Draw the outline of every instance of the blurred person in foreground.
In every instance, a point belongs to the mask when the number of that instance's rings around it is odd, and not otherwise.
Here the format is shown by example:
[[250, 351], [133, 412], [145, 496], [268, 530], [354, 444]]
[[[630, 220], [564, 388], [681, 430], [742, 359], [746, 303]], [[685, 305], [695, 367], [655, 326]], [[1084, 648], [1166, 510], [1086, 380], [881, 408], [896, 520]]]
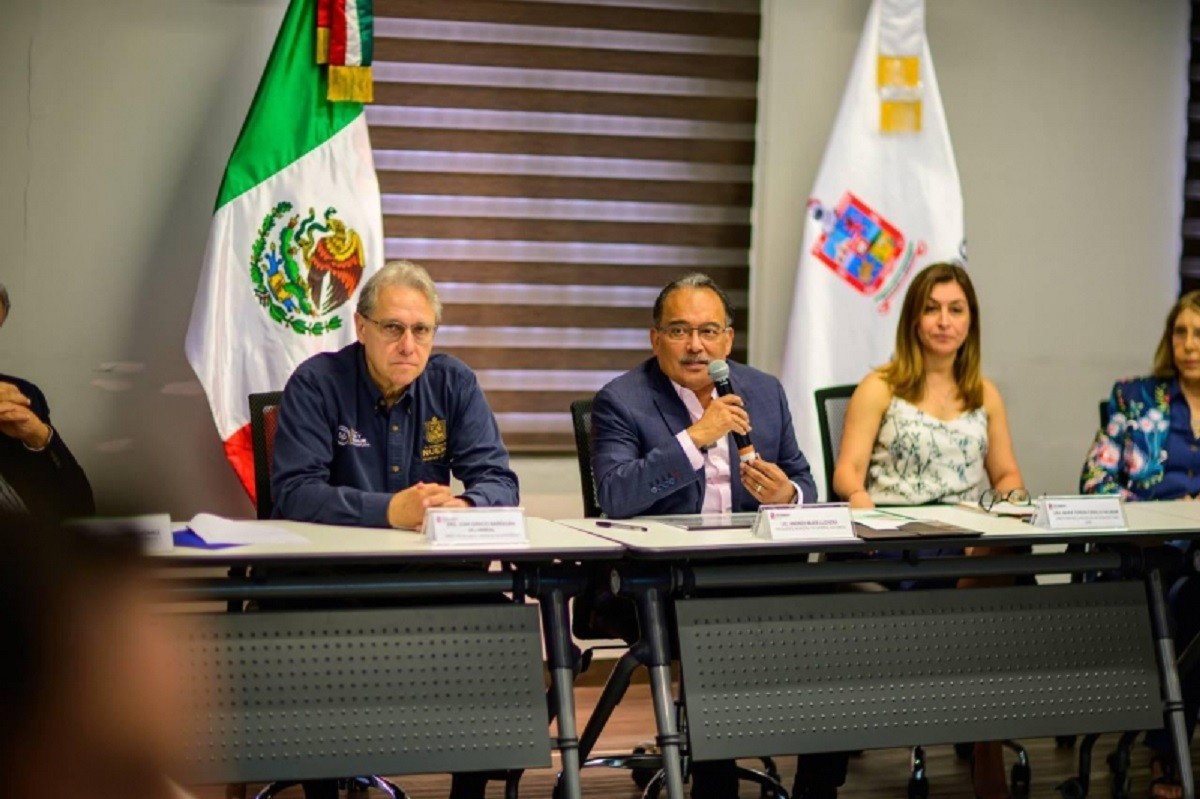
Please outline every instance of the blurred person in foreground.
[[184, 750], [181, 664], [176, 663], [167, 618], [152, 611], [152, 600], [143, 573], [145, 568], [132, 539], [111, 535], [100, 537], [43, 523], [24, 515], [0, 517], [0, 621], [5, 637], [5, 654], [0, 660], [0, 704], [6, 717], [0, 727], [0, 795], [23, 798], [62, 794], [69, 790], [92, 799], [165, 798], [182, 794], [165, 776], [179, 773], [179, 754]]
[[[1082, 493], [1120, 495], [1127, 501], [1166, 500], [1194, 501], [1200, 494], [1200, 290], [1184, 294], [1170, 310], [1154, 356], [1152, 372], [1149, 376], [1120, 380], [1114, 385], [1109, 399], [1106, 425], [1100, 429], [1084, 463], [1079, 485]], [[1200, 579], [1195, 574], [1182, 576], [1166, 591], [1179, 653], [1200, 633]], [[1183, 795], [1176, 771], [1169, 733], [1164, 728], [1147, 733], [1145, 743], [1151, 751], [1151, 798], [1174, 799]], [[1200, 670], [1180, 674], [1186, 727], [1189, 737], [1193, 735], [1200, 706]]]
[[[50, 520], [91, 515], [95, 511], [92, 491], [86, 476], [60, 435], [50, 424], [49, 406], [43, 393], [32, 382], [0, 373], [0, 513], [27, 514]], [[0, 328], [8, 317], [11, 307], [7, 289], [0, 283]]]

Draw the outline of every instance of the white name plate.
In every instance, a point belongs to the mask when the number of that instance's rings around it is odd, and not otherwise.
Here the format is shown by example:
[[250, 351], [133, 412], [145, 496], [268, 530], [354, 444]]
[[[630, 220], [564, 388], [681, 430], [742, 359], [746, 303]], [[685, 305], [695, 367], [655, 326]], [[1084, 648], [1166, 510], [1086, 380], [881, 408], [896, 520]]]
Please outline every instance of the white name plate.
[[524, 509], [520, 507], [488, 507], [484, 508], [431, 508], [426, 511], [423, 528], [425, 536], [433, 545], [446, 546], [485, 546], [496, 545], [511, 546], [528, 544]]
[[1094, 530], [1127, 530], [1122, 497], [1110, 495], [1079, 495], [1077, 496], [1048, 496], [1040, 499], [1037, 512], [1033, 520], [1033, 524], [1046, 529], [1057, 530], [1079, 529]]
[[170, 552], [174, 547], [171, 519], [169, 514], [163, 513], [126, 517], [94, 517], [69, 520], [67, 523], [96, 535], [129, 535], [136, 539], [144, 551], [151, 554]]
[[853, 522], [848, 504], [842, 503], [821, 503], [808, 505], [766, 505], [760, 506], [753, 530], [755, 536], [769, 540], [811, 542], [856, 541]]

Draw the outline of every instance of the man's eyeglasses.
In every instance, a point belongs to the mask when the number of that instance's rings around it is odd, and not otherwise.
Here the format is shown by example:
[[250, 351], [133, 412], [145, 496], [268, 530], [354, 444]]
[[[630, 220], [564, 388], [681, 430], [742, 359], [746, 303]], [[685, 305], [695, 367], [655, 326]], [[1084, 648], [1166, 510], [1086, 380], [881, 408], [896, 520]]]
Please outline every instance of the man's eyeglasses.
[[403, 338], [406, 332], [410, 332], [415, 342], [419, 344], [426, 344], [430, 343], [437, 328], [423, 323], [418, 323], [411, 325], [405, 325], [401, 323], [392, 321], [379, 321], [363, 315], [363, 318], [375, 325], [379, 330], [383, 338], [390, 343], [398, 342]]
[[729, 328], [715, 324], [706, 324], [698, 327], [694, 327], [683, 324], [673, 324], [657, 328], [670, 341], [682, 341], [691, 337], [693, 333], [697, 333], [702, 340], [708, 342], [716, 341]]
[[982, 494], [979, 500], [980, 507], [985, 511], [991, 511], [997, 504], [1006, 503], [1019, 506], [1029, 506], [1032, 501], [1031, 496], [1025, 488], [1015, 488], [1006, 493], [993, 489], [989, 489]]

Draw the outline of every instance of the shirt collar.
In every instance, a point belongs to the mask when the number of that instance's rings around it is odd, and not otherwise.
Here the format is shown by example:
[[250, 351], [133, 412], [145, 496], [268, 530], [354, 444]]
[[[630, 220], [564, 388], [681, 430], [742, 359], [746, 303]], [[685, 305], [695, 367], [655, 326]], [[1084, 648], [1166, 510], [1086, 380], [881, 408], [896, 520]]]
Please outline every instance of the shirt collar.
[[[373, 405], [381, 414], [388, 411], [383, 393], [371, 377], [365, 356], [365, 347], [360, 343], [356, 343], [357, 351], [357, 358], [360, 386], [365, 390]], [[398, 399], [395, 404], [404, 407], [411, 403], [411, 398], [424, 373], [423, 371], [408, 387]]]
[[[667, 378], [671, 385], [685, 406], [692, 415], [703, 415], [703, 407], [700, 402], [698, 396], [691, 390]], [[716, 388], [714, 384], [710, 397], [717, 397]]]

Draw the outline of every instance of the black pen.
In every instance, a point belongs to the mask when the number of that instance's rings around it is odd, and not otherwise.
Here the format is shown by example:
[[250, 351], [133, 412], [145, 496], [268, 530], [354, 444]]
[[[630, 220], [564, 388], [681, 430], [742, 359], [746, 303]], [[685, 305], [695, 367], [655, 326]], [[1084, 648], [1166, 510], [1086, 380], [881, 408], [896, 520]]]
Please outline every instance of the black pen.
[[649, 528], [642, 526], [619, 522], [604, 520], [599, 520], [595, 522], [598, 527], [636, 531], [647, 532]]

